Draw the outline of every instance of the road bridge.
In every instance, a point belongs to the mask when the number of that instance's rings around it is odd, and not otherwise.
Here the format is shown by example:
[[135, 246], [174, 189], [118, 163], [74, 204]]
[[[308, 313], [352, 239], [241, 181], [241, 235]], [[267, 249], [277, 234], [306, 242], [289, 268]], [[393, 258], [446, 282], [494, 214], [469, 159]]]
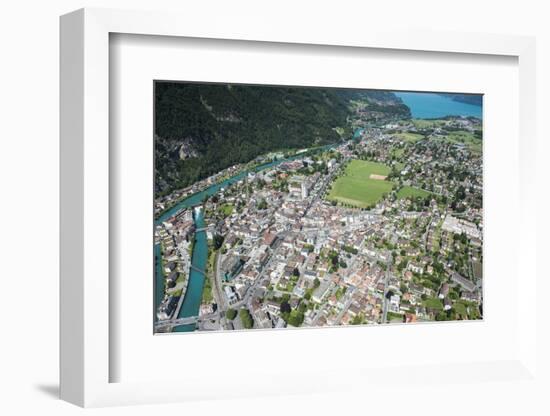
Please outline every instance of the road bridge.
[[165, 328], [166, 327], [170, 326], [189, 325], [194, 324], [198, 321], [198, 317], [196, 316], [190, 316], [192, 317], [187, 317], [168, 320], [164, 321], [160, 321], [155, 323], [155, 329]]
[[205, 271], [200, 269], [193, 265], [192, 266], [191, 264], [190, 269], [202, 274], [202, 275], [206, 275], [206, 272]]

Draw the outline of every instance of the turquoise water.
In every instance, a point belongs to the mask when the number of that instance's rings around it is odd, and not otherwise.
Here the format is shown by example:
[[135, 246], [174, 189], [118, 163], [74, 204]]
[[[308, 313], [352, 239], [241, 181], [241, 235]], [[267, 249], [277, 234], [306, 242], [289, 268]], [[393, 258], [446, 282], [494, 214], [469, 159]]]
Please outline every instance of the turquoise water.
[[194, 194], [186, 198], [167, 211], [162, 214], [155, 222], [157, 225], [167, 220], [176, 214], [176, 213], [185, 208], [190, 208], [194, 206], [201, 205], [206, 195], [207, 196], [211, 196], [218, 192], [221, 188], [225, 187], [242, 179], [246, 176], [248, 172], [242, 172], [237, 175], [211, 186], [200, 192]]
[[[258, 172], [286, 161], [292, 160], [304, 156], [304, 153], [284, 159], [280, 159], [254, 167], [254, 168], [240, 173], [217, 184], [212, 185], [202, 191], [192, 195], [186, 198], [164, 213], [155, 221], [155, 225], [162, 223], [183, 209], [194, 207], [200, 205], [206, 196], [212, 196], [222, 188], [226, 187], [242, 179], [250, 172]], [[203, 274], [192, 269], [190, 273], [189, 282], [178, 318], [197, 316], [199, 312], [205, 278]], [[195, 232], [195, 237], [191, 262], [194, 267], [200, 270], [205, 270], [208, 257], [208, 247], [206, 233], [205, 231]], [[156, 272], [155, 297], [156, 302], [155, 312], [163, 297], [164, 291], [164, 281], [160, 264], [160, 245], [155, 245], [155, 252]], [[197, 230], [205, 226], [203, 211], [195, 212], [194, 220]], [[183, 325], [175, 328], [174, 332], [189, 332], [195, 329], [195, 325]], [[312, 151], [320, 151], [336, 145], [332, 144], [313, 149]]]
[[156, 225], [160, 224], [173, 216], [183, 208], [189, 208], [194, 206], [201, 205], [206, 195], [207, 196], [211, 196], [215, 194], [220, 190], [243, 179], [250, 172], [257, 172], [295, 158], [299, 156], [295, 156], [290, 158], [277, 160], [257, 166], [253, 169], [244, 171], [219, 183], [210, 186], [205, 189], [182, 200], [173, 207], [162, 214], [155, 222]]
[[[213, 195], [221, 189], [230, 185], [244, 178], [249, 173], [245, 171], [240, 173], [217, 184], [211, 186], [202, 191], [192, 195], [180, 202], [160, 216], [154, 223], [159, 224], [168, 219], [183, 209], [190, 208], [201, 204], [205, 197]], [[199, 312], [204, 284], [204, 276], [200, 273], [192, 269], [190, 273], [188, 285], [178, 318], [197, 316]], [[193, 266], [201, 270], [205, 270], [208, 254], [208, 248], [206, 235], [206, 231], [200, 231], [195, 233], [193, 250], [191, 262]], [[157, 272], [155, 290], [157, 303], [154, 310], [157, 310], [164, 293], [164, 280], [161, 273], [160, 267], [157, 267]], [[197, 229], [203, 228], [205, 224], [202, 210], [194, 214], [194, 221]], [[173, 332], [189, 332], [194, 331], [196, 325], [183, 325], [175, 328]], [[159, 264], [160, 253], [160, 249], [155, 249], [155, 261]]]
[[447, 116], [472, 116], [482, 118], [482, 106], [455, 101], [448, 97], [433, 93], [405, 92], [395, 92], [394, 94], [402, 99], [403, 103], [411, 109], [412, 117], [422, 119], [440, 118]]
[[[193, 268], [190, 272], [189, 282], [178, 318], [197, 316], [199, 311], [200, 307], [205, 279], [204, 275]], [[207, 242], [206, 231], [202, 230], [195, 233], [192, 257], [192, 265], [200, 270], [206, 270], [208, 254], [208, 246]], [[205, 228], [204, 215], [202, 210], [197, 210], [194, 216], [196, 229]], [[183, 325], [175, 328], [173, 332], [189, 332], [195, 330], [195, 325]]]

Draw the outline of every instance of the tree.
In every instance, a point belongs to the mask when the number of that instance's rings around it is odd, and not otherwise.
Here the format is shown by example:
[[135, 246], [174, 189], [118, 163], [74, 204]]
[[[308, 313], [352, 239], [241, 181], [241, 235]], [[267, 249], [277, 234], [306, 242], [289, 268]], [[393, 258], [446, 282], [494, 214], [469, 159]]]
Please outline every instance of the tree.
[[436, 321], [444, 321], [448, 320], [448, 318], [447, 313], [446, 313], [442, 311], [438, 313], [435, 318]]
[[338, 266], [339, 262], [339, 257], [337, 252], [334, 251], [329, 254], [331, 261], [332, 265], [334, 266]]
[[291, 312], [291, 307], [289, 303], [287, 301], [283, 301], [280, 305], [280, 309], [281, 313], [287, 313]]
[[301, 312], [297, 310], [293, 310], [290, 314], [287, 323], [293, 326], [298, 327], [303, 323], [304, 318], [304, 314]]
[[237, 316], [237, 311], [233, 309], [229, 308], [231, 309], [228, 309], [226, 315], [227, 319], [232, 320]]
[[246, 329], [250, 329], [253, 327], [254, 323], [253, 319], [248, 309], [244, 308], [239, 310], [239, 314], [241, 321], [243, 325]]
[[315, 278], [313, 284], [314, 288], [318, 288], [320, 285], [320, 280], [317, 278]]
[[214, 246], [216, 250], [220, 249], [222, 246], [224, 241], [224, 237], [221, 235], [216, 233], [214, 236]]
[[300, 276], [300, 272], [299, 272], [298, 268], [295, 267], [293, 270], [293, 274], [295, 277], [299, 277]]
[[258, 209], [262, 210], [267, 209], [268, 206], [266, 201], [264, 200], [266, 199], [261, 199], [258, 204]]

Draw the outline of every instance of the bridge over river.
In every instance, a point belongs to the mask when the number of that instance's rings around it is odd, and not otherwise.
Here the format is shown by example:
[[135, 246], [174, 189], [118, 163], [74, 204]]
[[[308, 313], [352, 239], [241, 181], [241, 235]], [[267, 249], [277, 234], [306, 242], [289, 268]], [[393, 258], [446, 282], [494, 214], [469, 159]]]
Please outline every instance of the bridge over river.
[[155, 329], [158, 329], [172, 326], [196, 324], [198, 320], [198, 316], [192, 316], [190, 317], [180, 318], [169, 320], [156, 322], [155, 325]]
[[191, 264], [190, 269], [195, 271], [203, 275], [206, 275], [206, 272], [197, 267], [193, 265], [192, 266]]
[[155, 323], [155, 329], [159, 329], [161, 328], [181, 326], [186, 325], [192, 325], [212, 319], [218, 319], [218, 315], [217, 311], [212, 313], [207, 314], [200, 316], [193, 316], [173, 319], [169, 320], [161, 321]]
[[[205, 223], [202, 208], [205, 198], [214, 195], [220, 190], [229, 186], [243, 179], [251, 172], [258, 172], [275, 166], [281, 163], [303, 157], [310, 152], [316, 152], [333, 147], [337, 144], [309, 148], [307, 152], [293, 155], [287, 158], [273, 160], [260, 165], [244, 169], [235, 175], [220, 182], [213, 184], [198, 192], [186, 197], [164, 212], [155, 220], [156, 226], [172, 217], [179, 214], [185, 209], [193, 209], [195, 229], [195, 242], [191, 256], [192, 263], [187, 288], [178, 312], [179, 318], [170, 321], [158, 322], [155, 328], [173, 326], [175, 331], [184, 332], [194, 330], [194, 324], [198, 322], [195, 316], [199, 314], [204, 285], [208, 256], [208, 246], [206, 233], [207, 227]], [[157, 309], [163, 298], [165, 290], [165, 283], [163, 274], [160, 268], [160, 246], [157, 246], [156, 251], [157, 264], [156, 307]]]

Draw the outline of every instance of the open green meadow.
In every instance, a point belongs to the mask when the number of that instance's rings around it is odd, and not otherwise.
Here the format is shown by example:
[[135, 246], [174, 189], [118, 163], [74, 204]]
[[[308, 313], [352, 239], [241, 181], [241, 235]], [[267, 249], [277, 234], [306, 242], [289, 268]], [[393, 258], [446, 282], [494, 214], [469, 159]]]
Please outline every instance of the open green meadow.
[[474, 134], [470, 132], [464, 131], [456, 131], [448, 133], [446, 140], [450, 141], [456, 144], [463, 144], [467, 145], [472, 152], [481, 153], [482, 149], [482, 139], [476, 138]]
[[429, 298], [424, 301], [423, 302], [423, 306], [427, 308], [438, 310], [443, 310], [443, 305], [440, 299], [436, 297], [431, 297], [433, 298]]
[[378, 163], [359, 160], [352, 160], [347, 166], [343, 175], [332, 184], [332, 188], [328, 196], [328, 200], [335, 201], [344, 204], [362, 208], [366, 208], [375, 205], [382, 197], [385, 193], [389, 193], [393, 189], [393, 184], [389, 181], [378, 179], [371, 179], [371, 175], [387, 176], [390, 172], [390, 168], [385, 165]]
[[384, 164], [373, 162], [354, 159], [347, 165], [346, 169], [345, 176], [349, 176], [354, 177], [360, 179], [369, 179], [371, 174], [386, 176], [391, 172], [390, 168]]
[[223, 204], [218, 207], [218, 211], [222, 213], [226, 217], [232, 214], [233, 210], [233, 205], [229, 204]]
[[424, 139], [424, 136], [421, 134], [408, 132], [405, 132], [401, 133], [395, 134], [395, 137], [408, 142], [413, 142], [413, 143], [418, 141]]
[[439, 119], [435, 119], [431, 120], [427, 119], [413, 119], [412, 122], [414, 126], [418, 129], [432, 128], [439, 127], [445, 124], [447, 120]]
[[427, 191], [423, 190], [422, 189], [409, 186], [403, 186], [397, 193], [397, 198], [400, 199], [409, 198], [413, 197], [414, 198], [419, 197], [424, 198], [430, 195], [431, 194]]
[[405, 151], [405, 149], [403, 148], [393, 148], [391, 151], [392, 156], [393, 156], [396, 158], [400, 158], [404, 155]]

